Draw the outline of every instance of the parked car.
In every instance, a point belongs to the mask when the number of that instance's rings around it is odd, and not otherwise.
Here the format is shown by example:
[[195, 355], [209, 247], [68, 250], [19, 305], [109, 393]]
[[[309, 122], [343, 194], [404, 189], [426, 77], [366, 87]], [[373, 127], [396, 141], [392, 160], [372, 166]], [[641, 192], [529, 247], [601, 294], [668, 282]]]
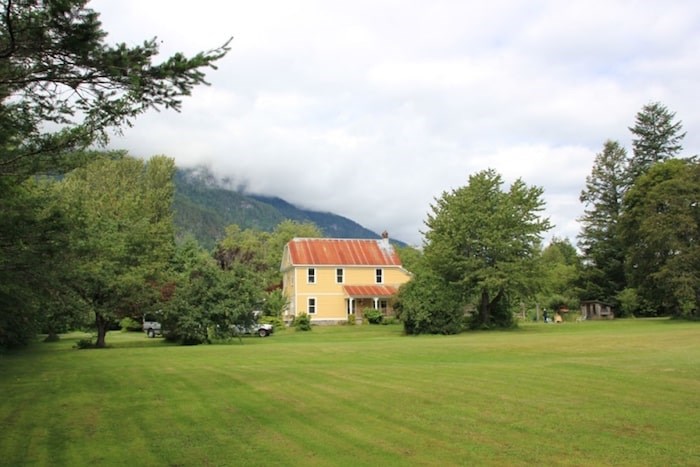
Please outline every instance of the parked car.
[[153, 338], [157, 335], [162, 335], [162, 328], [161, 324], [154, 315], [147, 315], [144, 314], [142, 328], [149, 338]]
[[271, 324], [255, 323], [248, 326], [243, 326], [239, 325], [233, 326], [238, 334], [242, 334], [257, 335], [261, 337], [266, 337], [270, 335], [274, 332], [274, 328]]

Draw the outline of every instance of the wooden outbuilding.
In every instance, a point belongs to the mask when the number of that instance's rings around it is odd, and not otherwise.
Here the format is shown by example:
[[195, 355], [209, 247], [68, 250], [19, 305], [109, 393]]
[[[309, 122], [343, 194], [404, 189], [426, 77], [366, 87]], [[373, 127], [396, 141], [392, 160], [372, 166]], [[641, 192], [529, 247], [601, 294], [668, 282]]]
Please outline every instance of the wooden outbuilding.
[[596, 319], [614, 319], [614, 314], [612, 306], [601, 301], [593, 300], [586, 301], [581, 301], [581, 320]]

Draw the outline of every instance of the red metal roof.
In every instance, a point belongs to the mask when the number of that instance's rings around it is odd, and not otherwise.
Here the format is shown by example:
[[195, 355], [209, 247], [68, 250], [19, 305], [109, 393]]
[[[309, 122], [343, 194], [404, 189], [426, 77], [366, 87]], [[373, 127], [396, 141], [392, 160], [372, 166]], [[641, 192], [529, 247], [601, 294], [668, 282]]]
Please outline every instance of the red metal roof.
[[393, 247], [384, 239], [377, 240], [369, 239], [344, 239], [322, 238], [294, 238], [288, 244], [291, 265], [326, 265], [349, 266], [401, 266], [400, 260]]
[[395, 295], [397, 291], [396, 287], [381, 285], [365, 285], [349, 286], [350, 285], [342, 287], [348, 297], [389, 297]]

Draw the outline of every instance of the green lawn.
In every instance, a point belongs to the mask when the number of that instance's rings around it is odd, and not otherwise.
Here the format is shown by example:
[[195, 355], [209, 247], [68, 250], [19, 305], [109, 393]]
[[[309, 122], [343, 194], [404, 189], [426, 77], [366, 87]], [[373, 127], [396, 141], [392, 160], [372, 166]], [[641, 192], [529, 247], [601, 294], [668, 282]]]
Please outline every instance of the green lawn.
[[400, 326], [316, 327], [310, 334], [286, 330], [266, 339], [250, 338], [228, 345], [174, 346], [136, 334], [108, 333], [110, 349], [77, 351], [71, 347], [80, 335], [65, 336], [63, 341], [0, 355], [0, 465], [100, 466], [121, 465], [219, 466], [230, 465], [631, 465], [700, 465], [700, 324], [654, 320], [525, 325], [516, 331], [471, 333], [454, 336], [402, 336]]

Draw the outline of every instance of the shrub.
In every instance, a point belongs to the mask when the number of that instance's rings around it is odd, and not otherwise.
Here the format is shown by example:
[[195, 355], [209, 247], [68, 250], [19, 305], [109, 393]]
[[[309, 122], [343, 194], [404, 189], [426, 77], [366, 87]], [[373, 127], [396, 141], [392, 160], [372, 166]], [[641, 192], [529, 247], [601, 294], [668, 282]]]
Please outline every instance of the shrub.
[[285, 328], [285, 324], [283, 320], [281, 318], [272, 316], [264, 316], [259, 319], [260, 323], [273, 325], [274, 329], [276, 330]]
[[130, 317], [126, 317], [119, 321], [119, 326], [123, 332], [138, 332], [142, 331], [142, 324]]
[[305, 313], [303, 313], [296, 317], [293, 324], [297, 331], [311, 331], [311, 321], [309, 315]]
[[356, 316], [353, 314], [349, 314], [348, 317], [347, 324], [350, 325], [355, 325], [356, 323]]
[[81, 339], [74, 344], [74, 348], [79, 349], [83, 349], [94, 348], [95, 346], [94, 342], [93, 342], [92, 338], [84, 338], [86, 339]]
[[405, 334], [455, 334], [463, 331], [464, 309], [459, 290], [435, 274], [428, 271], [417, 274], [407, 283], [401, 286], [395, 308], [397, 312], [397, 317], [403, 322]]
[[371, 324], [381, 324], [383, 317], [382, 311], [378, 309], [368, 308], [363, 309], [363, 315], [367, 320]]
[[633, 316], [640, 308], [640, 300], [636, 289], [628, 287], [619, 292], [616, 297], [619, 303], [618, 311], [616, 309], [616, 316], [619, 317]]

